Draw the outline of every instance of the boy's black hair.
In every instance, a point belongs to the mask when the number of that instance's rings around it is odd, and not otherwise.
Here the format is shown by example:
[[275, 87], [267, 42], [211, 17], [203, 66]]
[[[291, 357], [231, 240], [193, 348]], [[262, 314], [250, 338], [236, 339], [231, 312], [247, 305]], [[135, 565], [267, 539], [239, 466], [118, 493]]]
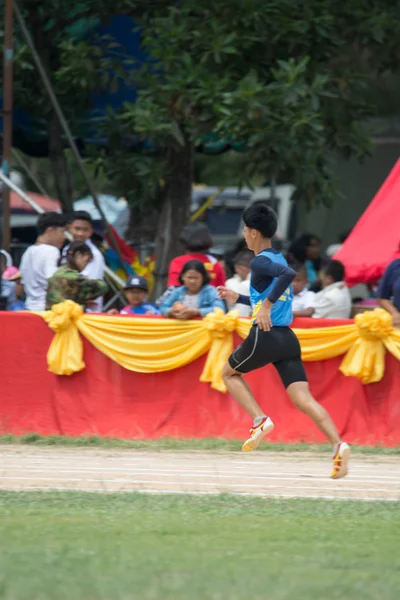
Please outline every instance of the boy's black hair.
[[198, 260], [191, 260], [186, 262], [182, 269], [182, 270], [179, 276], [179, 281], [183, 286], [183, 276], [186, 272], [190, 270], [194, 270], [198, 272], [202, 275], [203, 279], [203, 285], [208, 285], [211, 280], [210, 276], [202, 262]]
[[248, 228], [257, 230], [265, 238], [272, 239], [277, 230], [277, 216], [274, 210], [269, 206], [267, 204], [260, 201], [253, 204], [244, 211], [243, 216], [243, 221]]
[[64, 215], [56, 212], [47, 212], [40, 215], [36, 226], [38, 235], [43, 235], [47, 229], [51, 228], [66, 227], [66, 219]]
[[213, 246], [213, 240], [207, 226], [202, 223], [194, 222], [186, 225], [181, 232], [179, 239], [183, 247], [188, 251], [201, 253], [206, 252]]
[[244, 249], [237, 254], [236, 255], [233, 260], [233, 264], [236, 265], [241, 265], [249, 267], [251, 262], [252, 261], [254, 257], [254, 253], [248, 249]]
[[326, 276], [328, 276], [332, 278], [334, 282], [340, 282], [344, 280], [345, 276], [345, 268], [342, 262], [337, 260], [329, 260], [323, 269]]
[[70, 214], [68, 218], [68, 224], [72, 224], [73, 222], [78, 220], [82, 221], [86, 221], [92, 225], [93, 221], [91, 215], [86, 211], [81, 210], [83, 211], [75, 211]]

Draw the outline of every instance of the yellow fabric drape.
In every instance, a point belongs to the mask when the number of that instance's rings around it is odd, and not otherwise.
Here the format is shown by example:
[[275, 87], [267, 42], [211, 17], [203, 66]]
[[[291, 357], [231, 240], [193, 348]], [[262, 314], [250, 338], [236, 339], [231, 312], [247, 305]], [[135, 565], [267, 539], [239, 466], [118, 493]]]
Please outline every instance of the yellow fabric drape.
[[[101, 315], [85, 315], [80, 307], [70, 300], [54, 306], [51, 311], [41, 314], [55, 334], [47, 355], [49, 371], [59, 375], [69, 375], [84, 369], [83, 348], [79, 332], [96, 348], [123, 367], [133, 371], [146, 373], [167, 371], [182, 367], [208, 352], [207, 360], [200, 378], [201, 382], [210, 382], [214, 389], [226, 391], [221, 375], [222, 368], [233, 349], [233, 332], [237, 332], [243, 339], [247, 336], [251, 325], [250, 320], [238, 318], [236, 310], [225, 315], [220, 308], [200, 321], [179, 321], [167, 319], [148, 319]], [[324, 360], [345, 354], [340, 370], [346, 375], [356, 377], [364, 383], [377, 382], [384, 376], [384, 361], [386, 349], [400, 361], [400, 331], [393, 329], [390, 315], [382, 309], [356, 315], [355, 323], [346, 326], [294, 330], [300, 342], [304, 361]]]
[[48, 367], [51, 372], [60, 375], [70, 375], [85, 368], [85, 364], [83, 360], [83, 345], [77, 327], [78, 320], [82, 318], [83, 312], [82, 307], [70, 300], [66, 301], [53, 306], [51, 311], [43, 313], [43, 317], [55, 334], [47, 354]]

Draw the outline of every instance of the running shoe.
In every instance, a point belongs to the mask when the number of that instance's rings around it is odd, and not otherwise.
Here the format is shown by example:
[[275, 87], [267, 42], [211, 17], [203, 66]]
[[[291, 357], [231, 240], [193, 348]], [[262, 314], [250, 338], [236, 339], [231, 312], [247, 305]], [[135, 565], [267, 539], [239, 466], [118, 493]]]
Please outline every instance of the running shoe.
[[340, 442], [337, 446], [335, 453], [333, 457], [333, 469], [331, 475], [332, 479], [338, 479], [343, 477], [347, 475], [348, 471], [348, 463], [350, 455], [350, 448], [348, 444], [344, 442]]
[[265, 417], [261, 423], [261, 424], [256, 427], [250, 428], [250, 436], [244, 443], [242, 447], [242, 452], [247, 452], [255, 450], [258, 446], [263, 438], [274, 429], [274, 425], [272, 421], [269, 417]]

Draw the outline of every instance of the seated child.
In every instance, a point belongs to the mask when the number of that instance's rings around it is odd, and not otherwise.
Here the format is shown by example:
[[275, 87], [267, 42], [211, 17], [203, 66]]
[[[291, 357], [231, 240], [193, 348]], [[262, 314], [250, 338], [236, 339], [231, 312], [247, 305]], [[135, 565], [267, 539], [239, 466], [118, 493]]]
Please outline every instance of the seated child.
[[[147, 302], [148, 290], [148, 286], [147, 281], [144, 277], [135, 275], [128, 278], [124, 290], [124, 294], [129, 304], [120, 311], [120, 314], [131, 315], [159, 315], [160, 313], [158, 309], [153, 305]], [[107, 313], [110, 314], [118, 314], [117, 309], [113, 309]]]
[[350, 318], [352, 306], [352, 301], [350, 292], [344, 280], [345, 276], [345, 267], [339, 260], [331, 260], [323, 267], [322, 282], [322, 290], [315, 295], [314, 310], [313, 318], [340, 319], [345, 319]]
[[311, 317], [314, 312], [314, 307], [315, 293], [308, 290], [308, 283], [307, 270], [304, 264], [299, 263], [295, 266], [296, 276], [292, 283], [293, 293], [293, 299], [292, 308], [294, 317]]

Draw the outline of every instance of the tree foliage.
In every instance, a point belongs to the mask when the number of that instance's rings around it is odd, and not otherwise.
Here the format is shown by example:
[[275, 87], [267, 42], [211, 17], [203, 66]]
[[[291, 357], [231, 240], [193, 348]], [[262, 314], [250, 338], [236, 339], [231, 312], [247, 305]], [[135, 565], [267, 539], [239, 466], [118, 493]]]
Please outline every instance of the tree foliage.
[[[115, 40], [88, 34], [82, 37], [82, 33], [89, 32], [92, 19], [108, 18], [111, 14], [109, 3], [102, 0], [97, 1], [87, 0], [73, 4], [67, 0], [27, 0], [18, 3], [40, 58], [68, 121], [75, 134], [88, 126], [84, 119], [85, 112], [91, 106], [91, 95], [95, 92], [117, 88], [124, 64], [113, 50], [116, 46]], [[33, 58], [15, 18], [14, 29], [14, 79], [13, 92], [15, 110], [24, 111], [29, 115], [32, 138], [41, 142], [43, 136], [47, 138], [48, 148], [57, 194], [65, 210], [69, 212], [72, 208], [72, 177], [65, 151], [65, 143], [62, 131], [34, 63]], [[4, 33], [4, 22], [0, 28]]]
[[139, 20], [143, 33], [143, 44], [155, 61], [131, 72], [139, 91], [136, 104], [126, 104], [120, 118], [126, 130], [135, 131], [152, 142], [157, 150], [183, 144], [183, 132], [187, 133], [190, 142], [201, 148], [205, 136], [212, 135], [247, 149], [243, 170], [237, 174], [239, 184], [263, 172], [266, 178], [289, 178], [309, 202], [322, 199], [329, 202], [336, 193], [330, 165], [332, 151], [364, 157], [371, 149], [368, 119], [377, 108], [367, 100], [368, 87], [380, 75], [398, 63], [396, 41], [399, 30], [396, 4], [388, 0], [378, 4], [357, 2], [339, 3], [334, 0], [279, 0], [264, 2], [257, 0], [223, 0], [219, 2], [186, 0], [173, 6], [166, 6]]

